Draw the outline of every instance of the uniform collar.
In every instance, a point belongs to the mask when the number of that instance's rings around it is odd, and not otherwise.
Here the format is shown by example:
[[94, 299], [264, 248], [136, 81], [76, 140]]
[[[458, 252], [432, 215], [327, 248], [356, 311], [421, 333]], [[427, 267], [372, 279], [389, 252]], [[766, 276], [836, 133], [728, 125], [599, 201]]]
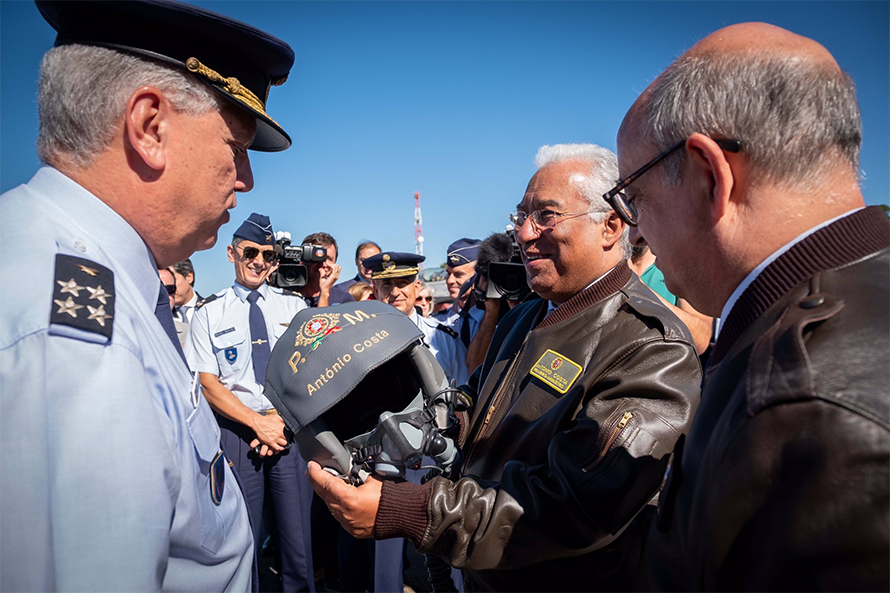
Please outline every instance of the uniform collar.
[[[132, 226], [99, 198], [56, 169], [49, 166], [42, 166], [27, 186], [50, 197], [58, 197], [51, 202], [68, 216], [68, 227], [72, 236], [83, 238], [74, 245], [82, 244], [85, 250], [78, 254], [86, 259], [93, 259], [100, 263], [112, 260], [115, 274], [125, 275], [129, 277], [151, 311], [156, 309], [160, 284], [156, 262], [149, 248]], [[95, 233], [86, 229], [101, 229], [101, 240]]]
[[[243, 302], [246, 301], [247, 297], [252, 291], [252, 289], [247, 288], [237, 282], [235, 282], [232, 287], [235, 295]], [[262, 296], [264, 300], [267, 299], [268, 291], [268, 285], [264, 282], [259, 288], [255, 289]]]

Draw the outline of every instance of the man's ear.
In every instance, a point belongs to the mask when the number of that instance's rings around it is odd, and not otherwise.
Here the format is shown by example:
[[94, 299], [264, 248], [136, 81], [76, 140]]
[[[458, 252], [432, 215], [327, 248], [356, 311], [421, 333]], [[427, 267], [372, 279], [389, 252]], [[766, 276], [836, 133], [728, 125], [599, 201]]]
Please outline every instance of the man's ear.
[[726, 154], [714, 140], [703, 134], [697, 133], [692, 135], [687, 139], [686, 146], [689, 164], [697, 175], [696, 179], [702, 179], [707, 183], [706, 190], [709, 198], [712, 220], [716, 221], [721, 219], [726, 215], [731, 203], [732, 193], [736, 183], [735, 175]]
[[173, 112], [172, 106], [166, 96], [157, 88], [149, 86], [143, 86], [132, 93], [127, 103], [124, 118], [126, 136], [132, 149], [149, 168], [158, 171], [163, 170], [166, 165], [165, 145], [169, 119]]
[[227, 253], [230, 263], [234, 263], [235, 261], [235, 250], [234, 248], [231, 244], [227, 246]]
[[194, 286], [194, 274], [190, 271], [185, 277], [185, 278], [189, 285]]
[[625, 224], [614, 211], [610, 211], [604, 222], [603, 233], [603, 244], [604, 248], [610, 248], [620, 241], [625, 229]]

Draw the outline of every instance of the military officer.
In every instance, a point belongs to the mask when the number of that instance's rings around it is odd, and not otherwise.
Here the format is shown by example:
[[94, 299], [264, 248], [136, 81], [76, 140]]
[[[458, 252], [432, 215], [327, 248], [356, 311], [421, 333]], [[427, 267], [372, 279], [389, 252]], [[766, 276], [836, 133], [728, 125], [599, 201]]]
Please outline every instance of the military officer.
[[269, 217], [254, 213], [236, 230], [227, 250], [229, 261], [234, 264], [235, 284], [201, 301], [196, 310], [185, 348], [186, 356], [192, 368], [199, 373], [206, 398], [215, 413], [221, 429], [223, 448], [240, 476], [253, 522], [255, 541], [258, 547], [267, 480], [279, 532], [283, 591], [314, 590], [309, 522], [312, 491], [304, 475], [306, 466], [299, 454], [287, 446], [283, 422], [263, 393], [265, 372], [271, 350], [296, 313], [307, 307], [305, 301], [293, 293], [270, 287], [265, 281], [277, 265], [274, 258], [275, 237]]
[[466, 365], [466, 351], [457, 340], [458, 334], [452, 329], [431, 318], [426, 318], [419, 314], [415, 306], [420, 287], [418, 278], [419, 264], [425, 260], [424, 256], [409, 253], [395, 252], [384, 252], [365, 259], [362, 265], [371, 272], [375, 298], [398, 309], [410, 317], [423, 333], [425, 341], [443, 368], [449, 380], [454, 380], [460, 384], [468, 379]]
[[0, 251], [11, 256], [0, 261], [0, 274], [9, 279], [28, 269], [29, 281], [5, 293], [0, 324], [0, 444], [6, 452], [0, 479], [0, 591], [252, 590], [254, 551], [246, 505], [220, 447], [219, 428], [176, 343], [168, 297], [157, 271], [213, 245], [239, 193], [249, 191], [254, 184], [246, 149], [284, 150], [291, 139], [265, 112], [269, 85], [284, 80], [294, 61], [289, 45], [255, 28], [200, 8], [173, 2], [84, 2], [37, 2], [39, 11], [59, 35], [41, 64], [38, 100], [40, 126], [37, 147], [43, 166], [29, 182], [0, 197]]
[[[453, 301], [453, 305], [450, 309], [435, 316], [437, 320], [446, 325], [460, 331], [456, 326], [460, 320], [461, 303], [465, 304], [471, 292], [469, 288], [461, 290], [465, 283], [473, 278], [481, 241], [477, 239], [463, 238], [457, 240], [448, 246], [446, 256], [446, 286]], [[470, 321], [471, 331], [470, 340], [474, 336], [482, 317], [482, 311], [478, 313], [472, 313], [473, 317]]]

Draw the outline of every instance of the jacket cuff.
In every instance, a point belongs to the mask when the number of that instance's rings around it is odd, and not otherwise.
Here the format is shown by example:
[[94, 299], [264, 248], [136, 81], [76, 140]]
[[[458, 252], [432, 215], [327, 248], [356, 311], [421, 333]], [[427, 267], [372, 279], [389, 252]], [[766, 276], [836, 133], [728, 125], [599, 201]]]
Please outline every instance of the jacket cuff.
[[404, 538], [408, 539], [417, 547], [420, 543], [426, 531], [428, 522], [428, 515], [427, 511], [431, 493], [432, 481], [424, 485], [419, 485], [408, 482], [401, 482], [383, 481], [374, 530], [374, 539]]

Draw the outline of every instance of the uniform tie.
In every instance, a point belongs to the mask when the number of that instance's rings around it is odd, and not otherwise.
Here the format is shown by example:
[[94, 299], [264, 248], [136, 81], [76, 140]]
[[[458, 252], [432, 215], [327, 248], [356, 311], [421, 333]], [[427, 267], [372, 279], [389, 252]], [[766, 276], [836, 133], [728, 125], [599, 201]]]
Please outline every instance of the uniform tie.
[[270, 356], [271, 350], [269, 343], [265, 320], [262, 311], [258, 305], [257, 300], [260, 296], [259, 292], [251, 291], [246, 298], [250, 305], [249, 320], [251, 343], [251, 349], [255, 378], [258, 384], [264, 385], [266, 370]]
[[175, 328], [168, 294], [165, 286], [162, 283], [159, 288], [159, 294], [155, 314], [165, 332], [171, 340], [173, 344], [186, 366], [188, 366], [184, 353]]

